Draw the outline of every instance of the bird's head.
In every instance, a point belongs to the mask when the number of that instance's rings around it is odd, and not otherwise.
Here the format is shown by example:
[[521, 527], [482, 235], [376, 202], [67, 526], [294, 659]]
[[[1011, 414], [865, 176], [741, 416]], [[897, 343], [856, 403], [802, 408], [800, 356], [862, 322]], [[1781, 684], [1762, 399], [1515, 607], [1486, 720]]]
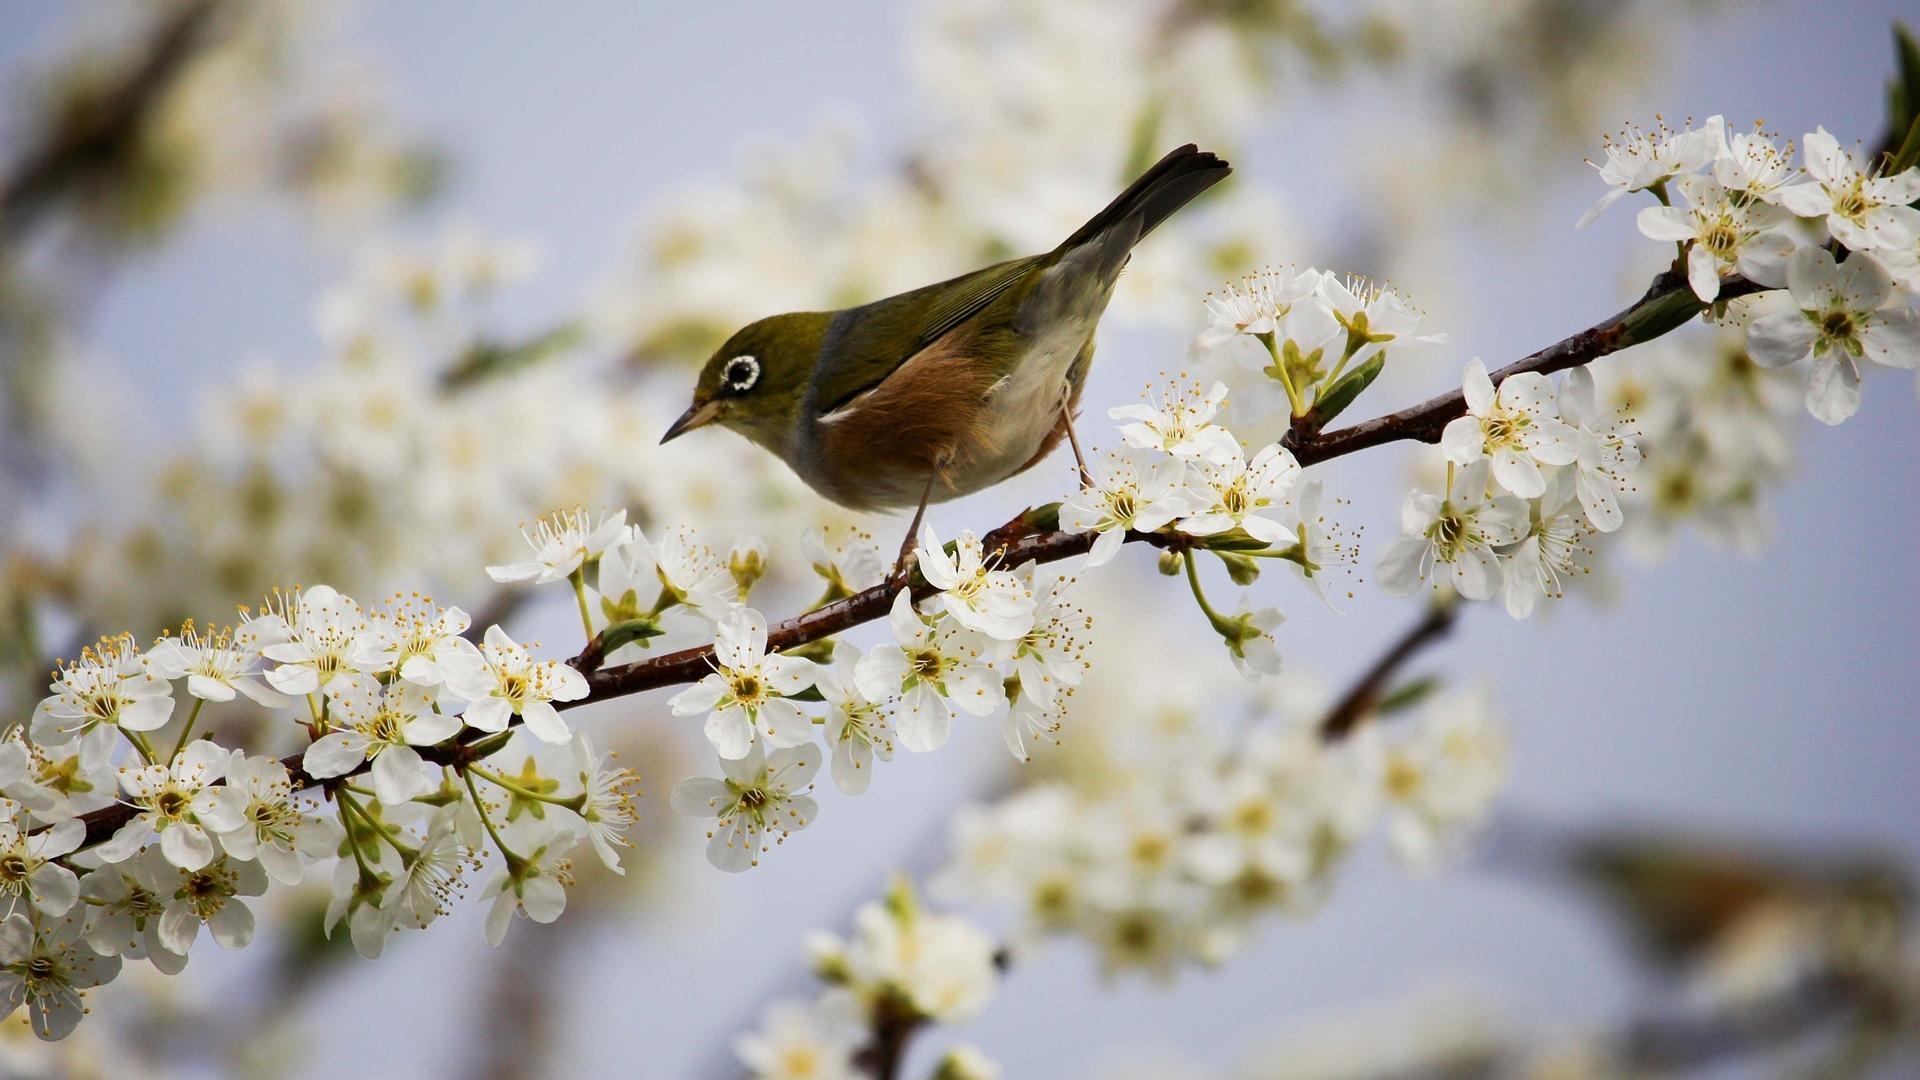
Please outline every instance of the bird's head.
[[696, 384], [691, 405], [667, 430], [661, 441], [665, 443], [691, 430], [716, 423], [737, 432], [780, 455], [784, 453], [796, 429], [799, 413], [814, 371], [831, 312], [802, 312], [774, 316], [756, 321], [732, 335], [706, 362]]

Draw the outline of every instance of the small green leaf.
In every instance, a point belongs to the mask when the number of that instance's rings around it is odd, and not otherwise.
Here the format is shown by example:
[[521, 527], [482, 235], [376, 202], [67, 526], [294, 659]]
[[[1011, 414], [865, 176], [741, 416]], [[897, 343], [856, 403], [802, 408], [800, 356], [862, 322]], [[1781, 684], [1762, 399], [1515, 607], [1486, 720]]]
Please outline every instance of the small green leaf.
[[1382, 697], [1375, 707], [1376, 715], [1385, 716], [1414, 707], [1432, 696], [1441, 686], [1441, 680], [1435, 676], [1422, 676], [1401, 684]]
[[597, 636], [601, 656], [609, 655], [625, 645], [636, 641], [641, 642], [663, 635], [664, 631], [656, 619], [644, 617], [612, 623]]
[[1043, 505], [1032, 507], [1022, 512], [1019, 519], [1023, 525], [1037, 532], [1053, 532], [1059, 529], [1060, 502], [1052, 502]]
[[1356, 400], [1377, 378], [1384, 368], [1386, 354], [1384, 350], [1376, 353], [1360, 366], [1340, 377], [1336, 382], [1317, 398], [1314, 408], [1315, 415], [1320, 422], [1325, 423], [1335, 418]]
[[1225, 532], [1204, 537], [1202, 542], [1207, 549], [1219, 552], [1232, 552], [1265, 551], [1269, 546], [1265, 541], [1257, 540], [1242, 529], [1236, 528]]

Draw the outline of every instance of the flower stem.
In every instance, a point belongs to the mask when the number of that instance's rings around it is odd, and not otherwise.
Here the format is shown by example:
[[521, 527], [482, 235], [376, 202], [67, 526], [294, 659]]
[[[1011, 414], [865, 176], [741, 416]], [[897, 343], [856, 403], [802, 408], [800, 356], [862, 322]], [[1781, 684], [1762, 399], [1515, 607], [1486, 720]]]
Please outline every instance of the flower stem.
[[1295, 417], [1303, 416], [1307, 411], [1299, 392], [1294, 385], [1273, 333], [1267, 332], [1256, 335], [1266, 348], [1273, 360], [1273, 370], [1281, 383], [1290, 403], [1291, 415]]
[[177, 759], [184, 748], [189, 743], [198, 718], [205, 703], [204, 699], [196, 699], [183, 728], [168, 758], [169, 762]]
[[577, 568], [568, 576], [576, 598], [586, 640], [591, 641], [595, 634], [584, 584], [584, 571]]
[[1231, 623], [1215, 609], [1211, 605], [1205, 595], [1198, 576], [1197, 563], [1193, 550], [1186, 550], [1181, 553], [1190, 589], [1198, 605], [1215, 630], [1224, 634], [1231, 628]]
[[459, 770], [485, 830], [506, 861], [510, 872], [515, 866], [525, 861], [505, 844], [493, 823], [475, 782], [472, 766], [466, 766]]

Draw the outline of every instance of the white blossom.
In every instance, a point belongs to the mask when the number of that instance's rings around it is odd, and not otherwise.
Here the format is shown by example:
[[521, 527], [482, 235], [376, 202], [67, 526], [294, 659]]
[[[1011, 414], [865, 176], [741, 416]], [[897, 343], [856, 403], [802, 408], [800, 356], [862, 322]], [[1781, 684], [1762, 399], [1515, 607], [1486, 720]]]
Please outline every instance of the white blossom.
[[154, 643], [147, 655], [152, 669], [159, 677], [170, 680], [186, 677], [188, 694], [197, 699], [218, 702], [232, 701], [238, 694], [265, 708], [282, 708], [290, 703], [287, 697], [263, 683], [253, 669], [260, 655], [256, 649], [238, 647], [230, 630], [218, 629], [203, 631], [188, 619], [177, 636], [164, 637]]
[[818, 668], [815, 683], [827, 705], [824, 736], [830, 749], [830, 772], [836, 787], [848, 794], [863, 794], [871, 783], [874, 760], [892, 761], [894, 733], [887, 706], [892, 699], [871, 700], [859, 687], [856, 672], [862, 655], [859, 649], [843, 639], [835, 642], [831, 665]]
[[1016, 640], [1031, 627], [1035, 602], [1031, 588], [1018, 574], [999, 568], [997, 556], [988, 558], [979, 539], [970, 531], [962, 532], [954, 542], [954, 552], [949, 556], [929, 524], [924, 524], [914, 554], [922, 575], [939, 592], [926, 602], [933, 613], [950, 615], [960, 625], [1002, 641]]
[[0, 1019], [9, 1016], [23, 1004], [29, 1008], [29, 1022], [36, 1036], [44, 1040], [64, 1039], [77, 1026], [85, 1010], [81, 991], [106, 983], [119, 974], [120, 958], [100, 956], [83, 938], [85, 919], [80, 912], [43, 926], [39, 934], [25, 915], [16, 913], [0, 921], [0, 1011]]
[[1152, 456], [1149, 452], [1130, 447], [1103, 453], [1092, 471], [1092, 483], [1084, 486], [1061, 505], [1059, 516], [1060, 528], [1071, 533], [1097, 532], [1086, 563], [1093, 568], [1110, 561], [1122, 546], [1129, 531], [1152, 533], [1190, 512], [1184, 493], [1184, 463], [1177, 458]]
[[215, 843], [202, 823], [201, 814], [215, 809], [213, 784], [221, 778], [229, 762], [229, 753], [210, 741], [191, 742], [169, 765], [122, 766], [119, 783], [138, 811], [108, 842], [92, 850], [108, 863], [130, 859], [157, 833], [162, 851], [171, 864], [189, 871], [201, 869], [215, 858]]
[[1804, 137], [1805, 168], [1813, 182], [1781, 188], [1775, 197], [1781, 206], [1804, 218], [1822, 218], [1829, 233], [1850, 251], [1901, 250], [1920, 240], [1920, 210], [1908, 205], [1920, 199], [1920, 169], [1911, 168], [1894, 176], [1877, 176], [1863, 166], [1823, 127]]
[[585, 565], [602, 557], [609, 548], [627, 542], [632, 534], [626, 523], [624, 510], [617, 511], [597, 523], [583, 508], [555, 513], [536, 522], [531, 533], [522, 528], [522, 535], [535, 554], [531, 560], [487, 567], [487, 573], [496, 582], [545, 584], [566, 580]]
[[1111, 419], [1127, 421], [1119, 431], [1128, 445], [1167, 453], [1184, 461], [1198, 460], [1225, 462], [1240, 450], [1230, 431], [1212, 422], [1229, 394], [1224, 383], [1216, 382], [1203, 393], [1197, 385], [1174, 382], [1168, 386], [1164, 403], [1156, 403], [1151, 396], [1141, 404], [1114, 407], [1108, 411]]
[[1798, 249], [1788, 263], [1788, 286], [1795, 310], [1763, 315], [1748, 327], [1748, 344], [1753, 361], [1767, 367], [1782, 367], [1809, 356], [1813, 357], [1805, 396], [1810, 413], [1826, 424], [1838, 424], [1859, 408], [1860, 359], [1870, 359], [1887, 366], [1910, 369], [1920, 365], [1920, 313], [1909, 307], [1888, 305], [1894, 294], [1888, 272], [1872, 256], [1856, 255], [1839, 265], [1825, 248], [1815, 246]]
[[762, 740], [776, 748], [796, 747], [812, 738], [812, 723], [799, 705], [788, 699], [814, 683], [815, 667], [809, 660], [767, 652], [767, 626], [764, 616], [750, 608], [737, 608], [718, 619], [714, 644], [715, 670], [669, 700], [675, 716], [706, 716], [704, 734], [723, 759], [741, 759]]
[[506, 730], [515, 714], [521, 717], [532, 734], [545, 741], [562, 745], [570, 740], [572, 733], [551, 702], [568, 702], [585, 698], [590, 690], [586, 678], [571, 666], [556, 660], [535, 660], [528, 650], [496, 625], [488, 628], [476, 657], [466, 657], [450, 667], [447, 688], [468, 704], [462, 716], [467, 726], [486, 733]]
[[1494, 549], [1518, 542], [1526, 532], [1529, 519], [1526, 502], [1512, 495], [1487, 496], [1489, 466], [1481, 461], [1463, 471], [1445, 497], [1418, 490], [1410, 491], [1400, 512], [1403, 535], [1382, 556], [1376, 573], [1382, 590], [1393, 596], [1411, 595], [1442, 566], [1448, 567], [1452, 587], [1465, 599], [1489, 599], [1503, 585], [1502, 568]]
[[845, 995], [824, 995], [814, 1002], [776, 1001], [765, 1010], [758, 1030], [736, 1037], [732, 1047], [753, 1080], [859, 1080], [864, 1074], [855, 1064], [855, 1056], [866, 1036], [865, 1027], [854, 1014], [851, 999]]
[[104, 639], [84, 651], [79, 662], [60, 666], [50, 687], [51, 695], [39, 701], [31, 720], [32, 737], [36, 743], [55, 744], [106, 727], [131, 732], [153, 731], [167, 724], [175, 704], [166, 675], [156, 672], [135, 646], [131, 635]]
[[371, 759], [371, 777], [377, 797], [382, 803], [394, 805], [428, 793], [438, 786], [440, 770], [428, 764], [415, 748], [437, 744], [458, 734], [464, 725], [461, 717], [439, 711], [432, 692], [411, 682], [390, 683], [373, 695], [342, 697], [328, 713], [334, 728], [308, 745], [301, 761], [307, 774], [320, 780], [347, 775]]
[[1579, 435], [1558, 418], [1552, 381], [1538, 372], [1522, 372], [1507, 377], [1496, 389], [1483, 363], [1477, 357], [1464, 368], [1463, 385], [1467, 414], [1450, 421], [1442, 433], [1441, 446], [1448, 460], [1465, 467], [1489, 458], [1493, 479], [1509, 492], [1522, 498], [1536, 498], [1545, 490], [1546, 478], [1540, 467], [1567, 465], [1576, 460], [1581, 448]]
[[330, 698], [370, 691], [376, 684], [371, 675], [354, 666], [353, 652], [368, 623], [356, 602], [324, 584], [279, 599], [278, 609], [270, 602], [268, 615], [257, 621], [284, 631], [284, 639], [263, 646], [262, 655], [278, 664], [266, 672], [266, 679], [276, 691], [297, 697], [323, 692]]
[[1595, 164], [1603, 181], [1610, 190], [1584, 213], [1577, 224], [1578, 228], [1586, 228], [1608, 207], [1629, 193], [1659, 187], [1676, 176], [1699, 171], [1714, 161], [1725, 143], [1725, 125], [1722, 116], [1709, 117], [1701, 128], [1675, 133], [1661, 124], [1646, 132], [1632, 126], [1608, 139], [1604, 147], [1605, 161]]
[[1764, 202], [1735, 198], [1732, 192], [1710, 176], [1691, 174], [1677, 178], [1674, 186], [1688, 201], [1687, 209], [1665, 205], [1643, 208], [1638, 217], [1639, 231], [1650, 239], [1687, 244], [1687, 269], [1689, 285], [1701, 301], [1712, 302], [1719, 296], [1722, 272], [1733, 271], [1763, 286], [1778, 287], [1785, 282], [1785, 260], [1795, 246], [1791, 237], [1777, 230], [1791, 219], [1786, 211]]
[[811, 744], [777, 750], [767, 755], [756, 742], [741, 759], [720, 758], [723, 778], [697, 777], [685, 779], [674, 788], [669, 800], [675, 811], [687, 816], [716, 818], [706, 851], [709, 863], [726, 872], [741, 872], [757, 864], [761, 854], [793, 832], [803, 829], [817, 816], [817, 803], [807, 792], [821, 762], [818, 748]]
[[875, 646], [856, 665], [856, 685], [872, 700], [898, 699], [894, 718], [902, 746], [913, 752], [928, 752], [944, 745], [950, 735], [954, 708], [978, 716], [991, 716], [1007, 705], [1003, 680], [990, 664], [1004, 644], [956, 625], [934, 625], [915, 611], [905, 588], [896, 597], [888, 620], [896, 641]]
[[1265, 447], [1249, 461], [1240, 450], [1223, 462], [1202, 462], [1189, 478], [1187, 497], [1191, 514], [1179, 523], [1178, 530], [1193, 535], [1212, 536], [1238, 528], [1260, 542], [1271, 544], [1293, 533], [1293, 526], [1262, 511], [1287, 510], [1291, 490], [1300, 478], [1301, 469], [1291, 453], [1277, 444]]

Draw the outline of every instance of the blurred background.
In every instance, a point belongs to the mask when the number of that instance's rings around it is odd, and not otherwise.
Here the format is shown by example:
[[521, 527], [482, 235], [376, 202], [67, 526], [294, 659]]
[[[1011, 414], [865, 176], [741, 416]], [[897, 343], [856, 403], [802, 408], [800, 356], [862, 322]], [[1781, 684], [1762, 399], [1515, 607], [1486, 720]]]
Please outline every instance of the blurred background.
[[[1081, 431], [1111, 446], [1104, 410], [1185, 366], [1204, 291], [1267, 262], [1322, 266], [1393, 280], [1448, 343], [1397, 357], [1352, 415], [1381, 413], [1455, 385], [1468, 357], [1503, 363], [1592, 323], [1636, 298], [1669, 256], [1634, 230], [1632, 201], [1579, 232], [1572, 223], [1602, 189], [1584, 161], [1621, 123], [1706, 117], [1878, 144], [1900, 3], [1530, 0], [1315, 2], [922, 0], [809, 5], [87, 3], [0, 12], [0, 365], [7, 422], [0, 440], [0, 709], [24, 718], [51, 661], [105, 631], [152, 635], [188, 615], [221, 617], [276, 584], [325, 581], [365, 597], [417, 586], [571, 654], [566, 598], [495, 594], [481, 570], [519, 547], [517, 524], [560, 506], [624, 507], [647, 528], [691, 523], [719, 547], [752, 532], [772, 547], [771, 616], [811, 600], [798, 531], [845, 519], [739, 440], [715, 430], [656, 448], [705, 354], [741, 322], [779, 311], [856, 302], [1056, 243], [1159, 151], [1192, 140], [1233, 160], [1234, 181], [1143, 246], [1107, 319]], [[1218, 970], [1108, 981], [1086, 945], [1062, 941], [1013, 973], [986, 1016], [918, 1045], [908, 1075], [924, 1075], [950, 1034], [983, 1045], [1016, 1077], [1386, 1075], [1362, 1051], [1405, 1054], [1399, 1075], [1440, 1075], [1422, 1054], [1496, 1038], [1573, 1046], [1688, 1002], [1702, 972], [1774, 963], [1765, 929], [1729, 930], [1753, 910], [1823, 904], [1866, 879], [1898, 898], [1920, 855], [1920, 569], [1913, 558], [1920, 443], [1913, 381], [1879, 371], [1855, 420], [1834, 430], [1806, 422], [1793, 391], [1768, 413], [1766, 464], [1718, 487], [1654, 483], [1578, 594], [1524, 625], [1478, 608], [1416, 670], [1490, 689], [1513, 733], [1514, 772], [1491, 829], [1460, 867], [1417, 878], [1364, 851], [1312, 919], [1279, 922]], [[180, 979], [126, 977], [95, 996], [86, 1040], [53, 1050], [7, 1041], [7, 1075], [738, 1076], [726, 1047], [773, 995], [807, 990], [802, 933], [844, 924], [895, 870], [937, 870], [954, 809], [1074, 765], [1155, 720], [1149, 682], [1237, 683], [1228, 660], [1139, 552], [1127, 552], [1094, 607], [1104, 629], [1060, 748], [1015, 767], [991, 727], [963, 725], [942, 753], [899, 756], [858, 800], [822, 791], [822, 819], [747, 875], [721, 876], [699, 857], [700, 827], [665, 808], [673, 782], [708, 768], [701, 736], [653, 695], [594, 707], [583, 721], [646, 780], [632, 874], [586, 880], [565, 919], [486, 948], [473, 904], [369, 964], [317, 940], [324, 890], [264, 918], [262, 940], [242, 954], [201, 953]], [[1305, 709], [1354, 676], [1415, 614], [1365, 582], [1420, 454], [1392, 447], [1317, 468], [1363, 542], [1355, 598], [1334, 615], [1280, 579], [1246, 590], [1286, 609], [1287, 677], [1262, 700]], [[1904, 1004], [1879, 1002], [1710, 1055], [1700, 1075], [1770, 1075], [1789, 1066], [1917, 1076]], [[1060, 461], [932, 514], [940, 533], [988, 528], [1071, 484]], [[1698, 326], [1620, 360], [1620, 372], [1712, 363], [1720, 342]], [[901, 522], [862, 521], [887, 543]]]

